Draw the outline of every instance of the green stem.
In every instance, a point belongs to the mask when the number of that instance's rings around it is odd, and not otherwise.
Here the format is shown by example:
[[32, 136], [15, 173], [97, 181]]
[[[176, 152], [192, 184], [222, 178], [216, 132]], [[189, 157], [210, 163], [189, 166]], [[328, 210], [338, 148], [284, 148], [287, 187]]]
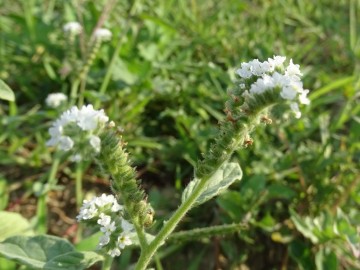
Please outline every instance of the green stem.
[[85, 87], [85, 83], [88, 72], [92, 64], [96, 57], [96, 56], [101, 44], [101, 39], [96, 39], [98, 40], [95, 40], [93, 45], [88, 55], [86, 60], [74, 81], [73, 81], [71, 90], [70, 99], [71, 99], [70, 104], [73, 105], [76, 103], [75, 101], [78, 95], [79, 89], [79, 85], [82, 84], [82, 89], [83, 89], [80, 93], [79, 101], [80, 105], [82, 105], [83, 99], [83, 94]]
[[110, 256], [105, 255], [105, 258], [102, 264], [101, 270], [109, 270], [111, 269], [112, 261], [113, 263], [113, 258]]
[[[124, 32], [124, 33], [120, 38], [117, 43], [115, 50], [113, 54], [109, 65], [107, 71], [103, 80], [100, 88], [99, 91], [100, 94], [104, 94], [105, 93], [110, 81], [111, 76], [116, 62], [116, 59], [118, 59], [118, 56], [126, 35], [129, 27], [127, 27], [127, 28]], [[101, 100], [99, 99], [95, 101], [94, 108], [98, 108], [100, 106]]]
[[146, 249], [148, 245], [148, 244], [143, 228], [137, 225], [133, 225], [135, 226], [135, 228], [138, 238], [141, 249]]
[[[253, 100], [249, 100], [247, 106], [247, 112], [245, 113], [241, 110], [239, 110], [240, 114], [236, 119], [231, 118], [227, 119], [230, 122], [224, 122], [220, 129], [220, 135], [217, 139], [216, 144], [212, 145], [208, 154], [204, 156], [204, 159], [198, 163], [196, 175], [199, 179], [199, 183], [194, 189], [190, 196], [180, 206], [166, 223], [148, 247], [142, 250], [140, 257], [134, 270], [144, 270], [147, 266], [157, 250], [166, 240], [193, 205], [206, 188], [208, 179], [212, 176], [223, 163], [230, 158], [233, 152], [242, 144], [243, 144], [250, 131], [254, 128], [257, 122], [257, 118], [261, 113], [262, 111], [276, 103], [277, 93], [272, 92], [268, 93], [266, 92], [262, 95], [257, 95]], [[237, 107], [239, 105], [235, 104], [232, 109]]]
[[145, 270], [155, 252], [164, 242], [170, 233], [174, 230], [177, 225], [189, 210], [206, 187], [206, 182], [209, 177], [203, 177], [193, 192], [188, 198], [176, 211], [173, 215], [165, 224], [159, 233], [155, 238], [149, 245], [147, 248], [143, 249], [137, 264], [135, 270]]
[[48, 181], [47, 179], [47, 186], [49, 187], [42, 191], [38, 199], [37, 206], [37, 221], [36, 230], [37, 232], [42, 234], [47, 232], [47, 203], [46, 205], [48, 193], [51, 189], [52, 187], [56, 185], [56, 175], [58, 168], [60, 164], [60, 157], [56, 154], [49, 173]]
[[237, 223], [235, 224], [230, 224], [220, 225], [203, 228], [199, 228], [187, 231], [182, 231], [174, 233], [170, 235], [166, 242], [181, 242], [194, 241], [199, 240], [205, 238], [207, 239], [211, 237], [219, 235], [230, 234], [243, 230], [247, 229], [248, 227], [246, 224], [242, 223]]
[[75, 182], [76, 198], [76, 202], [77, 210], [79, 210], [82, 204], [83, 196], [82, 191], [82, 187], [83, 171], [84, 167], [82, 163], [80, 162], [76, 164], [75, 178]]

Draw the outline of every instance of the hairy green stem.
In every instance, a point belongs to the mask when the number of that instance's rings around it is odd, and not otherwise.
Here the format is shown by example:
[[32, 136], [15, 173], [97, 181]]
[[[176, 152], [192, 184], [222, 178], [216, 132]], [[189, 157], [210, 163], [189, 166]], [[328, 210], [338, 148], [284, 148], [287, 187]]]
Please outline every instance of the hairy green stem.
[[140, 257], [136, 266], [135, 270], [144, 270], [147, 266], [158, 248], [164, 243], [166, 239], [175, 228], [185, 215], [191, 208], [195, 202], [197, 198], [201, 195], [206, 186], [206, 180], [209, 178], [203, 178], [186, 201], [181, 204], [181, 205], [172, 216], [165, 224], [153, 241], [149, 244], [148, 248], [142, 250]]
[[232, 153], [240, 146], [246, 144], [250, 132], [256, 125], [263, 110], [275, 104], [278, 98], [278, 94], [274, 91], [269, 91], [261, 95], [257, 95], [253, 98], [247, 100], [244, 106], [240, 99], [236, 97], [227, 104], [227, 110], [228, 114], [226, 119], [220, 127], [219, 136], [214, 144], [210, 147], [210, 151], [204, 156], [203, 160], [199, 161], [197, 167], [196, 176], [200, 181], [188, 198], [180, 206], [165, 224], [158, 234], [147, 248], [143, 249], [135, 269], [138, 270], [144, 270], [150, 262], [156, 251], [166, 240], [189, 210], [190, 210], [198, 198], [207, 187], [206, 183], [222, 164], [231, 157]]
[[106, 255], [103, 257], [105, 257], [103, 262], [102, 265], [101, 270], [109, 270], [111, 269], [112, 261], [113, 263], [113, 258], [110, 256]]

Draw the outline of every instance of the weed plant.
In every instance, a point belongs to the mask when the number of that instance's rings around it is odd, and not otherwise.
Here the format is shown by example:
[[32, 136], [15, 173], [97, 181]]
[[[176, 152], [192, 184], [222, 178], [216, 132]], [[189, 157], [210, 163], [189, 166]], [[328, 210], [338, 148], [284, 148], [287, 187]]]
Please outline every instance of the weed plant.
[[[0, 95], [0, 169], [0, 269], [88, 269], [109, 269], [111, 261], [94, 252], [101, 236], [76, 221], [83, 199], [112, 193], [110, 173], [97, 167], [98, 157], [77, 163], [70, 161], [70, 156], [47, 146], [49, 126], [73, 105], [93, 104], [95, 110], [103, 109], [116, 126], [113, 132], [124, 142], [137, 178], [142, 179], [140, 186], [146, 202], [150, 203], [154, 213], [147, 207], [141, 222], [148, 224], [144, 238], [130, 246], [128, 239], [122, 238], [125, 247], [112, 263], [113, 269], [131, 269], [139, 259], [141, 242], [150, 242], [181, 203], [182, 194], [194, 176], [194, 169], [203, 153], [207, 153], [217, 135], [219, 125], [228, 115], [222, 110], [236, 79], [234, 71], [243, 63], [255, 59], [265, 60], [274, 55], [285, 55], [301, 65], [304, 87], [310, 89], [310, 105], [301, 108], [302, 115], [300, 119], [284, 114], [284, 106], [276, 106], [269, 116], [273, 124], [256, 128], [251, 134], [251, 141], [231, 155], [230, 161], [241, 165], [242, 179], [233, 183], [225, 192], [188, 212], [153, 258], [152, 267], [157, 269], [359, 269], [360, 243], [360, 182], [359, 171], [360, 149], [359, 59], [360, 55], [359, 28], [360, 4], [356, 1], [264, 0], [252, 1], [176, 0], [132, 1], [110, 0], [91, 1], [21, 0], [0, 0]], [[70, 34], [62, 29], [67, 22], [80, 22], [81, 31]], [[111, 29], [112, 36], [96, 43], [96, 29]], [[48, 97], [56, 92], [65, 96], [64, 101], [54, 105]], [[129, 227], [119, 225], [124, 232]]]

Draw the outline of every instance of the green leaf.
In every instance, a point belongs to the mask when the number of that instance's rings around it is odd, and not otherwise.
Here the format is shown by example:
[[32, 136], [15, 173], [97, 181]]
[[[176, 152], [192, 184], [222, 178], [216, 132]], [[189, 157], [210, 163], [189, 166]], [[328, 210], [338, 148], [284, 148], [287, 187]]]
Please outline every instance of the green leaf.
[[316, 269], [319, 270], [335, 270], [339, 269], [339, 263], [337, 257], [334, 253], [335, 252], [322, 248], [320, 249], [319, 249], [315, 256]]
[[311, 248], [312, 247], [308, 246], [303, 242], [299, 240], [295, 240], [289, 244], [289, 253], [291, 257], [292, 258], [297, 262], [301, 270], [315, 269], [315, 266], [312, 259]]
[[308, 238], [315, 244], [319, 242], [319, 241], [318, 237], [314, 234], [313, 229], [314, 229], [313, 224], [312, 225], [310, 221], [309, 223], [309, 217], [307, 217], [303, 218], [298, 215], [297, 214], [293, 209], [290, 209], [291, 219], [299, 232], [301, 232], [304, 236]]
[[0, 243], [0, 255], [13, 260], [30, 267], [50, 270], [67, 269], [67, 270], [84, 269], [98, 261], [103, 260], [103, 257], [93, 252], [81, 252], [75, 251], [73, 245], [64, 239], [53, 236], [45, 235], [31, 237], [25, 236], [16, 236], [6, 239], [4, 242]]
[[3, 81], [0, 78], [0, 99], [11, 101], [15, 101], [15, 96], [13, 92], [9, 86]]
[[33, 231], [32, 231], [30, 223], [23, 217], [20, 214], [11, 212], [4, 211], [0, 211], [0, 220], [3, 222], [0, 222], [0, 241], [2, 241], [9, 237], [17, 235], [33, 235]]
[[103, 261], [103, 257], [95, 252], [91, 251], [82, 251], [84, 252], [72, 251], [74, 252], [69, 252], [58, 256], [49, 261], [44, 265], [44, 269], [46, 270], [50, 270], [65, 269], [69, 270], [88, 269], [88, 267], [99, 261]]
[[[200, 196], [199, 196], [194, 204], [196, 206], [201, 204], [225, 191], [231, 184], [237, 180], [241, 180], [242, 176], [242, 171], [238, 163], [229, 163], [225, 162], [206, 182], [206, 187]], [[190, 182], [183, 192], [182, 197], [182, 202], [186, 201], [200, 182], [201, 179], [196, 178]]]

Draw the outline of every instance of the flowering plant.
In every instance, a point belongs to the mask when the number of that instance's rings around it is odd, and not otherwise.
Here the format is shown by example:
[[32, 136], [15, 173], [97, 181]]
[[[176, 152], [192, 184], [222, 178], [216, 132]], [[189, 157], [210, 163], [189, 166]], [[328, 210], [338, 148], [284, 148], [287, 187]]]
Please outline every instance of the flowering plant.
[[[103, 111], [95, 111], [91, 105], [83, 106], [80, 110], [75, 107], [62, 114], [49, 130], [51, 137], [47, 145], [58, 145], [61, 150], [68, 151], [78, 145], [84, 148], [84, 143], [77, 138], [85, 139], [92, 149], [93, 155], [105, 173], [109, 173], [112, 179], [111, 186], [115, 196], [105, 195], [84, 202], [77, 220], [99, 228], [102, 233], [100, 237], [98, 247], [111, 257], [119, 256], [122, 249], [131, 244], [130, 231], [136, 233], [141, 250], [141, 254], [136, 269], [146, 269], [156, 251], [172, 233], [176, 226], [190, 209], [201, 204], [223, 192], [233, 183], [242, 178], [242, 172], [238, 163], [229, 162], [232, 153], [240, 147], [245, 147], [252, 143], [250, 133], [260, 123], [270, 124], [269, 109], [275, 105], [290, 102], [290, 107], [298, 119], [301, 115], [298, 104], [309, 104], [307, 97], [308, 90], [302, 89], [301, 73], [298, 65], [293, 64], [292, 60], [285, 66], [285, 57], [275, 56], [263, 62], [256, 60], [243, 64], [235, 72], [241, 77], [235, 88], [229, 91], [230, 98], [226, 103], [226, 118], [220, 123], [219, 134], [214, 143], [196, 166], [194, 178], [185, 189], [182, 196], [182, 203], [169, 220], [164, 225], [157, 235], [149, 242], [145, 229], [152, 224], [154, 212], [140, 186], [124, 148], [125, 144], [114, 128], [114, 124], [106, 125], [108, 118]], [[237, 231], [239, 224], [228, 227], [213, 228], [213, 231]], [[80, 132], [85, 132], [86, 136], [78, 136]], [[123, 216], [129, 217], [128, 222]], [[123, 205], [118, 204], [117, 198]]]

